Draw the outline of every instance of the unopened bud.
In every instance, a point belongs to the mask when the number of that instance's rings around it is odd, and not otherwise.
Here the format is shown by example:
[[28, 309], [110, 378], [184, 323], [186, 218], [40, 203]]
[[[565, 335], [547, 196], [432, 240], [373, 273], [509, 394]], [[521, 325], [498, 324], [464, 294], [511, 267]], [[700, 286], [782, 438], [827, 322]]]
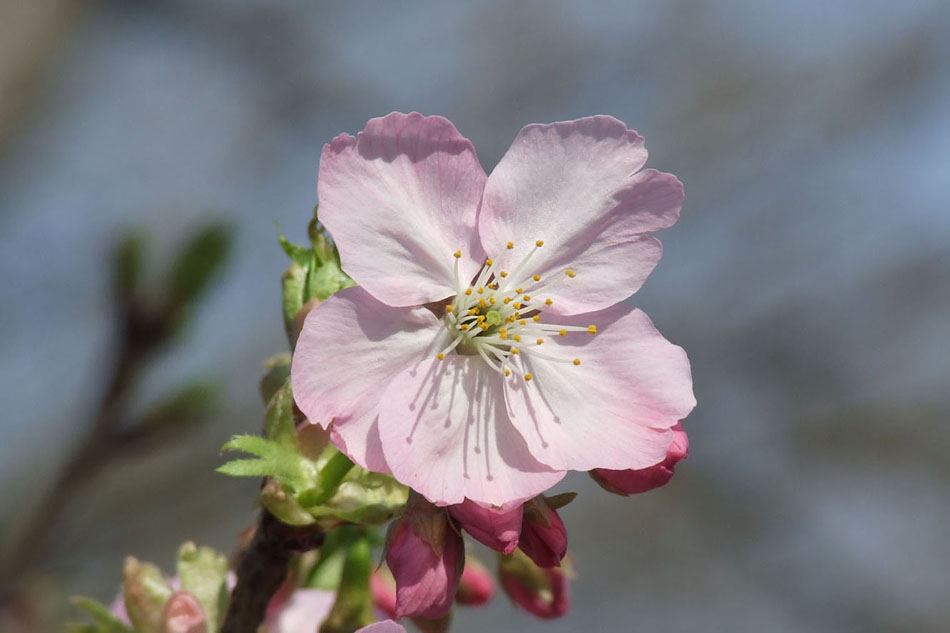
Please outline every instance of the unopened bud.
[[495, 584], [491, 575], [485, 567], [470, 555], [466, 560], [465, 566], [461, 577], [458, 591], [456, 595], [456, 602], [463, 605], [478, 606], [486, 604], [492, 599], [495, 589]]
[[370, 579], [370, 589], [374, 606], [381, 613], [390, 618], [396, 618], [396, 586], [392, 575], [387, 568], [383, 567], [373, 573]]
[[464, 547], [461, 535], [454, 530], [444, 509], [436, 507], [414, 492], [410, 497], [405, 514], [391, 525], [387, 537], [387, 552], [386, 561], [396, 582], [396, 613], [398, 617], [415, 616], [438, 620], [448, 614], [455, 596], [464, 563]]
[[514, 603], [536, 616], [545, 619], [559, 618], [569, 611], [569, 584], [566, 571], [561, 568], [544, 569], [537, 566], [521, 550], [517, 550], [511, 555], [499, 555], [499, 575], [502, 588]]
[[675, 465], [687, 457], [689, 450], [689, 444], [687, 435], [681, 424], [677, 423], [672, 429], [673, 433], [673, 439], [664, 460], [658, 464], [644, 469], [615, 470], [607, 469], [597, 469], [590, 471], [590, 475], [601, 487], [610, 492], [625, 496], [645, 492], [662, 486], [669, 482], [674, 475]]
[[161, 633], [208, 633], [208, 623], [198, 599], [188, 592], [181, 591], [172, 595], [166, 604], [162, 614]]
[[504, 511], [483, 507], [466, 498], [463, 503], [454, 505], [448, 508], [450, 514], [457, 524], [479, 542], [497, 551], [509, 554], [517, 547], [522, 527], [522, 518], [523, 510], [521, 506], [509, 511]]
[[519, 544], [519, 548], [533, 560], [539, 567], [548, 568], [559, 566], [567, 550], [567, 538], [566, 529], [563, 522], [556, 511], [548, 505], [542, 495], [524, 504], [524, 517]]

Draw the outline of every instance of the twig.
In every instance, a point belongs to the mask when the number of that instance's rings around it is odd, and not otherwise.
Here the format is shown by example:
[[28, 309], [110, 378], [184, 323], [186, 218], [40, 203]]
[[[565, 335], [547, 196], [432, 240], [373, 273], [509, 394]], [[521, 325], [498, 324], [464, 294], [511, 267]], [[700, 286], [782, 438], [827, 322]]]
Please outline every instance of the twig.
[[266, 510], [261, 510], [257, 529], [251, 542], [241, 555], [237, 569], [237, 584], [232, 593], [227, 613], [222, 628], [222, 633], [255, 633], [264, 619], [269, 602], [286, 578], [290, 561], [294, 555], [314, 549], [322, 545], [324, 534], [320, 529], [313, 526], [299, 527], [284, 524]]

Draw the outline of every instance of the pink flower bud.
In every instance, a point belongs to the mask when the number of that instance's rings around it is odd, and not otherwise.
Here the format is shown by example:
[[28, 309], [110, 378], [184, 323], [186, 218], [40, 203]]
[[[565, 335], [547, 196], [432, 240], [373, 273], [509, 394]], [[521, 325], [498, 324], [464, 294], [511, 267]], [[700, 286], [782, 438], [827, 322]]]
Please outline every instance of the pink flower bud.
[[208, 624], [204, 612], [198, 600], [190, 593], [181, 591], [173, 594], [169, 599], [163, 610], [161, 625], [161, 633], [208, 633]]
[[546, 503], [543, 497], [537, 497], [524, 505], [524, 517], [519, 544], [519, 548], [540, 567], [549, 568], [559, 566], [567, 550], [567, 536], [564, 524], [557, 512]]
[[391, 619], [396, 618], [396, 593], [395, 586], [391, 574], [385, 569], [374, 571], [370, 578], [370, 589], [374, 606], [379, 611]]
[[689, 451], [689, 444], [687, 435], [681, 424], [677, 423], [673, 428], [673, 440], [668, 450], [665, 460], [658, 464], [644, 469], [622, 470], [598, 469], [590, 471], [590, 475], [601, 487], [610, 492], [621, 495], [627, 496], [648, 491], [662, 486], [669, 482], [673, 475], [676, 463], [686, 458]]
[[513, 555], [500, 558], [499, 575], [502, 588], [514, 603], [536, 616], [545, 619], [559, 618], [569, 611], [569, 585], [566, 573], [562, 568], [543, 569], [538, 567], [520, 551], [516, 551]]
[[461, 535], [452, 526], [444, 508], [437, 508], [417, 494], [411, 493], [406, 513], [392, 524], [387, 535], [387, 552], [386, 561], [396, 582], [396, 614], [398, 618], [419, 616], [430, 619], [439, 619], [449, 612], [457, 590], [464, 562], [464, 547]]
[[448, 507], [449, 513], [459, 526], [467, 532], [476, 540], [490, 548], [503, 553], [509, 554], [517, 547], [522, 526], [523, 508], [519, 505], [515, 509], [505, 512], [483, 507], [466, 498], [461, 504], [452, 505]]
[[460, 604], [475, 606], [483, 605], [490, 601], [494, 594], [495, 589], [494, 580], [486, 568], [474, 558], [468, 557], [460, 581], [459, 589], [456, 595], [456, 601]]

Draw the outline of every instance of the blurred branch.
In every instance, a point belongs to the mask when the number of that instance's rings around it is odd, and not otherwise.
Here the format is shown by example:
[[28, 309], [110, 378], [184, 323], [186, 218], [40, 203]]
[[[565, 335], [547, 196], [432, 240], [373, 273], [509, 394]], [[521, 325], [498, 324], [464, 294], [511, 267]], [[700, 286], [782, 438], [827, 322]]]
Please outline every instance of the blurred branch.
[[183, 330], [188, 315], [216, 278], [228, 256], [231, 240], [230, 229], [218, 223], [212, 223], [197, 231], [177, 256], [163, 285], [150, 294], [143, 286], [145, 241], [142, 235], [131, 233], [120, 240], [114, 252], [112, 272], [118, 336], [117, 351], [104, 393], [84, 437], [61, 469], [54, 482], [20, 532], [20, 538], [10, 543], [0, 570], [0, 603], [5, 603], [15, 595], [17, 584], [36, 559], [65, 506], [94, 475], [117, 458], [127, 456], [131, 449], [168, 438], [176, 431], [208, 418], [212, 409], [213, 389], [202, 383], [192, 383], [160, 401], [138, 420], [129, 423], [127, 412], [130, 397], [138, 380], [153, 358]]

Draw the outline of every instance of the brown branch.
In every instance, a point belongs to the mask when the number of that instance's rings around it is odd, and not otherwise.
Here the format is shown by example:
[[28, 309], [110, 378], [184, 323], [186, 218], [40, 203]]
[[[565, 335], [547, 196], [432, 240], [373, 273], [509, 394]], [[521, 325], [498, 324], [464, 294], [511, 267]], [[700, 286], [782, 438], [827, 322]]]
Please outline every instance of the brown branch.
[[298, 527], [284, 524], [266, 510], [262, 510], [254, 537], [241, 556], [237, 568], [237, 584], [232, 593], [227, 613], [222, 628], [222, 633], [255, 633], [264, 619], [268, 604], [286, 578], [290, 561], [295, 554], [311, 550], [322, 545], [324, 533], [314, 526]]

